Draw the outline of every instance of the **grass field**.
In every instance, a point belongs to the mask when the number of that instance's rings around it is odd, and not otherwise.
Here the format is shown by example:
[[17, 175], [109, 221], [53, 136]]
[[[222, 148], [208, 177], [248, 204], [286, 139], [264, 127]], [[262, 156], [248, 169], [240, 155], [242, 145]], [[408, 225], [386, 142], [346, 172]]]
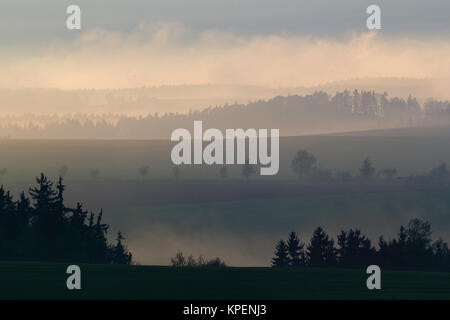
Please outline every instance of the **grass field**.
[[286, 269], [260, 268], [181, 268], [146, 266], [80, 265], [82, 272], [82, 289], [70, 291], [66, 287], [66, 268], [69, 264], [52, 263], [0, 262], [0, 299], [450, 299], [450, 273], [437, 273], [390, 271], [382, 271], [382, 290], [370, 290], [366, 288], [367, 275], [364, 270], [306, 268]]
[[[10, 187], [19, 184], [21, 189], [27, 189], [30, 183], [34, 183], [34, 177], [43, 171], [52, 178], [57, 178], [60, 166], [67, 165], [66, 181], [83, 181], [87, 183], [91, 181], [130, 180], [142, 181], [144, 179], [139, 173], [138, 168], [149, 164], [150, 170], [145, 180], [174, 180], [173, 165], [170, 155], [174, 144], [167, 140], [123, 140], [4, 140], [0, 140], [0, 167], [7, 170], [5, 174], [0, 176], [0, 182]], [[370, 157], [376, 169], [391, 167], [397, 168], [400, 176], [425, 173], [442, 162], [450, 163], [450, 149], [445, 147], [450, 141], [449, 135], [429, 136], [422, 133], [418, 136], [305, 136], [280, 138], [280, 172], [273, 176], [264, 176], [254, 175], [251, 180], [260, 181], [276, 181], [296, 178], [291, 169], [290, 164], [297, 151], [303, 149], [313, 153], [322, 167], [335, 171], [348, 169], [354, 174], [358, 173], [358, 169], [366, 156]], [[222, 165], [203, 165], [187, 166], [181, 166], [180, 180], [215, 180], [220, 179], [219, 171]], [[229, 179], [243, 180], [240, 166], [228, 166]], [[90, 169], [99, 169], [99, 174], [95, 179], [90, 176]]]

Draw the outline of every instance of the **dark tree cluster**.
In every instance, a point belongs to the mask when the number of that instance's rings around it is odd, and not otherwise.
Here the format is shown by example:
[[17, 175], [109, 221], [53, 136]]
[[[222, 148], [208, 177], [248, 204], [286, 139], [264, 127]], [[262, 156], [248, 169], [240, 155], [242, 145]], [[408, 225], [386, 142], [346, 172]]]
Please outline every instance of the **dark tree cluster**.
[[287, 241], [279, 240], [276, 245], [275, 255], [272, 261], [272, 267], [292, 267], [301, 266], [324, 267], [365, 268], [370, 265], [375, 264], [387, 269], [437, 271], [450, 271], [450, 253], [447, 243], [441, 239], [433, 242], [431, 238], [432, 233], [430, 224], [419, 219], [412, 219], [407, 227], [401, 226], [397, 237], [389, 241], [380, 236], [377, 250], [372, 244], [371, 240], [362, 234], [360, 230], [356, 229], [341, 232], [337, 237], [337, 246], [332, 238], [320, 227], [315, 230], [309, 243], [305, 248], [305, 244], [300, 242], [295, 232], [291, 232]]
[[115, 264], [131, 264], [132, 256], [122, 242], [124, 238], [119, 231], [116, 245], [109, 244], [106, 237], [109, 225], [102, 223], [103, 212], [101, 211], [96, 215], [92, 212], [88, 213], [80, 202], [73, 208], [66, 207], [64, 203], [64, 194], [65, 186], [61, 177], [56, 185], [42, 173], [36, 180], [37, 186], [29, 189], [30, 199], [22, 192], [16, 201], [9, 192], [0, 186], [0, 260], [69, 262]]

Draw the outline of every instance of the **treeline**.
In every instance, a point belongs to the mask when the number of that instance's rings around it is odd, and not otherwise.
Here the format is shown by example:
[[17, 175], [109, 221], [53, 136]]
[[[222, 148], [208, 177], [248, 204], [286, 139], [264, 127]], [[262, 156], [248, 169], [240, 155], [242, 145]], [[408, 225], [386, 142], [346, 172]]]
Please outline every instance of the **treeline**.
[[55, 186], [43, 173], [36, 180], [37, 186], [29, 189], [30, 199], [23, 191], [16, 201], [9, 192], [0, 186], [0, 260], [20, 261], [41, 261], [64, 262], [96, 263], [107, 264], [130, 264], [132, 260], [132, 255], [123, 244], [124, 239], [120, 231], [117, 236], [115, 245], [109, 244], [106, 237], [109, 226], [102, 222], [103, 212], [101, 211], [96, 215], [92, 212], [88, 213], [79, 202], [74, 209], [64, 205], [64, 194], [65, 186], [61, 177]]
[[276, 246], [275, 256], [272, 260], [272, 267], [294, 267], [301, 266], [324, 267], [365, 268], [370, 265], [378, 265], [383, 269], [419, 270], [434, 271], [450, 271], [450, 253], [447, 243], [440, 239], [433, 242], [431, 238], [432, 233], [430, 224], [419, 219], [412, 219], [407, 227], [401, 226], [396, 238], [386, 241], [382, 235], [378, 239], [378, 249], [374, 247], [371, 241], [357, 229], [351, 229], [347, 231], [341, 231], [336, 242], [320, 227], [315, 230], [308, 245], [301, 242], [295, 232], [291, 232], [287, 240], [279, 240]]
[[201, 255], [196, 259], [191, 254], [186, 258], [182, 252], [178, 251], [174, 258], [170, 259], [172, 267], [226, 267], [225, 262], [218, 257], [214, 259], [208, 259]]
[[445, 110], [450, 116], [450, 103], [430, 100], [422, 108], [416, 98], [410, 96], [406, 99], [395, 97], [389, 98], [387, 93], [378, 93], [371, 91], [346, 90], [337, 93], [333, 96], [321, 91], [306, 95], [279, 96], [269, 100], [252, 102], [245, 105], [237, 104], [212, 107], [183, 114], [178, 113], [152, 114], [136, 117], [107, 114], [103, 116], [78, 114], [71, 117], [64, 116], [55, 119], [51, 118], [39, 119], [39, 123], [33, 123], [28, 115], [26, 119], [27, 124], [0, 121], [0, 136], [16, 138], [58, 138], [137, 139], [167, 139], [175, 128], [190, 128], [194, 120], [202, 120], [206, 126], [223, 130], [227, 128], [279, 128], [283, 135], [313, 134], [317, 133], [415, 126], [430, 122], [426, 119], [443, 119], [434, 115]]
[[450, 184], [450, 172], [447, 167], [447, 163], [442, 163], [432, 168], [425, 174], [413, 175], [402, 177], [397, 177], [397, 169], [392, 167], [386, 167], [377, 170], [369, 157], [364, 158], [355, 175], [349, 170], [343, 170], [334, 172], [318, 165], [317, 158], [311, 153], [305, 150], [299, 150], [291, 162], [291, 169], [300, 181], [309, 182], [329, 182], [333, 181], [342, 182], [360, 182], [381, 181], [392, 182], [396, 181], [401, 183], [446, 186]]

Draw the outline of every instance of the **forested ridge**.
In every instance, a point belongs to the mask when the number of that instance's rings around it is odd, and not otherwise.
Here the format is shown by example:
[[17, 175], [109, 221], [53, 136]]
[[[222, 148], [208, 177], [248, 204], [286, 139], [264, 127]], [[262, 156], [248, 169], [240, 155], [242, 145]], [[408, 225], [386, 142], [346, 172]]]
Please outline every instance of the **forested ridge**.
[[191, 111], [187, 113], [170, 113], [135, 116], [115, 114], [84, 114], [80, 113], [63, 115], [26, 115], [26, 123], [15, 123], [13, 118], [0, 119], [0, 136], [14, 138], [56, 138], [129, 139], [168, 139], [175, 128], [191, 128], [194, 120], [202, 120], [206, 127], [223, 129], [228, 128], [279, 128], [281, 135], [294, 135], [361, 130], [419, 126], [450, 123], [450, 102], [430, 99], [422, 105], [412, 95], [406, 99], [390, 96], [386, 93], [377, 93], [373, 91], [338, 91], [334, 96], [320, 91], [307, 95], [278, 96], [271, 99], [252, 102], [245, 105], [237, 104], [209, 107], [199, 111]]

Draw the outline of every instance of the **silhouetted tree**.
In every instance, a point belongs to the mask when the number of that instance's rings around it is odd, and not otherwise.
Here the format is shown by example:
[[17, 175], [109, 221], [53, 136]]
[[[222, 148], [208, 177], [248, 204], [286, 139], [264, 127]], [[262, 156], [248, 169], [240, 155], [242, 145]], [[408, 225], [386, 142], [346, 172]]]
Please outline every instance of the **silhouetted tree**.
[[314, 155], [305, 150], [299, 150], [291, 163], [291, 167], [294, 172], [298, 177], [300, 179], [307, 178], [311, 176], [315, 172], [317, 164], [317, 161]]
[[432, 250], [433, 258], [432, 265], [433, 269], [438, 270], [448, 270], [450, 266], [450, 251], [448, 247], [448, 244], [445, 242], [440, 238], [432, 244]]
[[146, 166], [143, 166], [138, 169], [140, 175], [144, 178], [147, 176], [150, 168], [147, 164]]
[[114, 246], [113, 255], [113, 262], [116, 264], [130, 264], [132, 259], [132, 254], [128, 252], [127, 248], [122, 244], [122, 240], [124, 240], [124, 238], [121, 233], [122, 232], [118, 232], [116, 240], [117, 242], [115, 248]]
[[294, 267], [299, 266], [305, 265], [306, 260], [305, 262], [304, 244], [300, 242], [300, 241], [295, 232], [291, 232], [287, 241], [288, 253], [289, 261], [289, 265]]
[[0, 259], [12, 259], [14, 255], [15, 246], [19, 230], [20, 227], [16, 218], [15, 211], [15, 207], [12, 196], [9, 191], [5, 191], [2, 185], [0, 188]]
[[346, 267], [363, 267], [375, 263], [375, 255], [376, 251], [374, 247], [372, 247], [371, 242], [368, 238], [361, 234], [360, 230], [356, 229], [350, 229], [348, 232], [342, 231], [341, 232], [337, 239], [338, 247], [337, 252], [337, 256], [339, 265]]
[[220, 258], [216, 258], [208, 261], [205, 266], [210, 267], [226, 267], [226, 265], [224, 261], [223, 262]]
[[319, 267], [331, 266], [335, 265], [336, 261], [336, 256], [333, 239], [329, 239], [329, 237], [320, 226], [314, 232], [309, 245], [307, 247], [307, 256], [309, 265]]
[[249, 181], [250, 177], [254, 174], [255, 170], [253, 166], [247, 161], [244, 165], [242, 169], [242, 175], [247, 179], [245, 180]]
[[172, 266], [177, 267], [182, 267], [186, 265], [186, 260], [182, 252], [180, 251], [179, 250], [174, 258], [171, 258], [171, 262]]
[[272, 260], [272, 266], [275, 267], [288, 267], [289, 265], [288, 247], [285, 241], [283, 240], [279, 240], [276, 246], [275, 256]]
[[375, 172], [375, 170], [371, 162], [367, 156], [363, 162], [362, 167], [359, 169], [361, 178], [365, 179], [366, 180], [370, 180], [372, 179]]

